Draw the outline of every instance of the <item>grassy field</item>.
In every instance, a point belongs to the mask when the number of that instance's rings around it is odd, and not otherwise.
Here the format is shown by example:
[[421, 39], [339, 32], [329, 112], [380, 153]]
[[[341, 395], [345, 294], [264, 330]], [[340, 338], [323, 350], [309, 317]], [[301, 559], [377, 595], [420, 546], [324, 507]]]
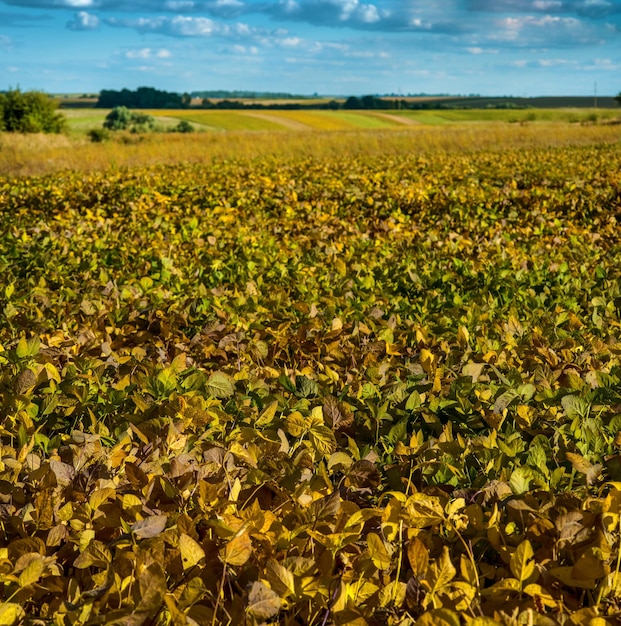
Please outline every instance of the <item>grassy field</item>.
[[[473, 109], [469, 110], [389, 111], [290, 111], [268, 110], [231, 111], [209, 110], [168, 110], [144, 111], [154, 116], [164, 128], [172, 127], [178, 120], [185, 119], [194, 124], [197, 130], [214, 131], [314, 130], [348, 130], [382, 128], [396, 128], [414, 124], [437, 125], [473, 122], [493, 122], [516, 123], [542, 122], [589, 123], [620, 119], [621, 109], [547, 109], [513, 110]], [[77, 135], [84, 134], [92, 128], [101, 127], [108, 111], [95, 109], [65, 109], [64, 113], [68, 119], [70, 130]]]
[[[333, 132], [268, 131], [127, 136], [125, 141], [93, 144], [80, 137], [0, 137], [0, 569], [0, 623], [9, 626], [44, 623], [59, 626], [118, 624], [326, 625], [451, 626], [604, 626], [618, 624], [621, 591], [621, 126], [539, 122], [530, 124], [470, 123]], [[288, 121], [320, 124], [314, 115]]]
[[[262, 158], [290, 159], [303, 155], [320, 157], [349, 158], [353, 156], [428, 154], [463, 151], [500, 150], [504, 148], [527, 149], [568, 145], [615, 144], [621, 139], [621, 125], [595, 124], [584, 125], [562, 122], [529, 122], [524, 125], [504, 123], [453, 123], [441, 125], [406, 124], [384, 129], [299, 132], [287, 130], [209, 132], [184, 135], [173, 133], [155, 133], [143, 135], [120, 134], [115, 140], [102, 143], [91, 143], [83, 133], [71, 133], [67, 136], [0, 134], [0, 174], [27, 176], [58, 172], [64, 170], [97, 171], [147, 165], [185, 163], [209, 163], [217, 159]], [[176, 124], [175, 118], [169, 124]]]

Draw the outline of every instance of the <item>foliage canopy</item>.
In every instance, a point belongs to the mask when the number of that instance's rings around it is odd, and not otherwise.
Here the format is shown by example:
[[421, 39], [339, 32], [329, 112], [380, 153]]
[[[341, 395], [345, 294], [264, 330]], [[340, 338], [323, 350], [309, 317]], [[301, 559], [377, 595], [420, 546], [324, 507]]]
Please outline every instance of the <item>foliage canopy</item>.
[[3, 277], [0, 324], [0, 547], [2, 624], [42, 620], [56, 625], [118, 623], [147, 624], [471, 624], [612, 625], [621, 605], [621, 233], [621, 157], [617, 146], [398, 156], [217, 162], [32, 179], [0, 179], [0, 267]]

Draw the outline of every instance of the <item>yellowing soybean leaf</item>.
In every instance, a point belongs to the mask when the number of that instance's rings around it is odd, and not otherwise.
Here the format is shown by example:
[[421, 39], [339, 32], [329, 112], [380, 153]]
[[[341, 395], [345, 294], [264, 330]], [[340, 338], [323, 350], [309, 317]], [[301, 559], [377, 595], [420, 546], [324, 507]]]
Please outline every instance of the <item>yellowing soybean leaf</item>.
[[476, 383], [480, 377], [483, 370], [486, 364], [484, 363], [470, 362], [464, 366], [461, 373], [464, 376], [469, 376], [473, 379], [471, 380]]
[[579, 559], [575, 563], [571, 571], [572, 578], [578, 580], [590, 580], [603, 578], [610, 572], [610, 568], [600, 556], [599, 558], [596, 551], [593, 547], [584, 551]]
[[93, 540], [79, 556], [74, 561], [73, 566], [79, 569], [84, 569], [93, 566], [101, 568], [107, 567], [108, 564], [112, 562], [112, 556], [108, 547], [103, 543], [97, 540]]
[[471, 585], [477, 587], [479, 583], [478, 575], [476, 568], [471, 559], [466, 556], [467, 555], [462, 554], [460, 558], [460, 573], [461, 577]]
[[191, 537], [183, 533], [181, 533], [179, 537], [179, 547], [181, 555], [182, 563], [184, 570], [190, 569], [196, 565], [205, 557], [205, 553], [202, 547]]
[[[25, 587], [31, 584], [38, 582], [45, 568], [44, 558], [41, 555], [33, 553], [31, 558], [28, 564], [21, 573], [19, 577], [19, 583], [21, 587]], [[27, 558], [26, 556], [21, 558]]]
[[25, 613], [21, 606], [18, 604], [9, 602], [0, 603], [0, 626], [11, 626], [24, 617]]
[[254, 425], [256, 429], [271, 424], [275, 416], [278, 405], [279, 402], [275, 401], [268, 405], [257, 419]]
[[391, 557], [386, 548], [384, 541], [375, 533], [370, 532], [367, 536], [367, 542], [370, 555], [374, 565], [380, 570], [384, 570], [389, 568], [392, 562]]
[[517, 406], [518, 424], [521, 428], [527, 428], [533, 424], [536, 414], [535, 408], [523, 404]]
[[325, 456], [333, 453], [336, 448], [336, 441], [332, 430], [328, 427], [324, 425], [313, 425], [311, 429], [308, 432], [310, 441], [313, 448], [321, 455]]
[[271, 588], [283, 598], [294, 595], [296, 591], [294, 574], [274, 559], [270, 559], [266, 567], [266, 579], [270, 584]]
[[164, 394], [168, 394], [175, 390], [177, 383], [177, 376], [174, 370], [170, 367], [165, 367], [157, 376], [157, 380], [160, 385], [162, 390]]
[[428, 570], [426, 580], [432, 593], [436, 592], [449, 583], [456, 576], [456, 570], [451, 561], [448, 547], [444, 544], [441, 556], [432, 564]]
[[109, 488], [105, 488], [94, 491], [89, 498], [89, 505], [92, 510], [95, 511], [106, 501], [110, 498], [114, 498], [116, 494], [115, 489]]
[[534, 553], [530, 541], [524, 540], [517, 548], [511, 556], [510, 563], [510, 568], [516, 579], [523, 583], [530, 579], [535, 573], [535, 568]]
[[213, 372], [207, 382], [207, 390], [213, 397], [220, 398], [228, 398], [235, 394], [235, 386], [232, 378], [223, 372]]
[[279, 613], [281, 605], [281, 598], [263, 582], [259, 581], [254, 581], [251, 586], [248, 595], [248, 603], [246, 609], [247, 613], [257, 620], [265, 621], [274, 617]]
[[230, 541], [226, 545], [220, 552], [220, 556], [223, 562], [229, 565], [238, 566], [244, 565], [248, 560], [252, 553], [252, 543], [247, 531], [242, 534], [235, 537]]
[[550, 608], [556, 608], [557, 604], [556, 600], [544, 589], [540, 585], [536, 584], [529, 584], [523, 589], [524, 593], [530, 596], [538, 599], [541, 603]]
[[295, 437], [299, 437], [306, 431], [307, 427], [307, 422], [300, 412], [296, 411], [287, 416], [285, 424], [287, 431], [291, 436]]
[[140, 539], [145, 539], [154, 537], [160, 534], [165, 529], [167, 522], [167, 515], [155, 515], [134, 523], [131, 528], [132, 532]]
[[597, 585], [596, 579], [578, 579], [573, 577], [572, 572], [573, 568], [570, 566], [559, 567], [550, 569], [549, 572], [552, 576], [560, 581], [569, 587], [584, 589], [594, 589]]
[[415, 537], [414, 539], [410, 540], [407, 547], [407, 555], [414, 577], [419, 579], [424, 577], [428, 567], [429, 561], [429, 552], [421, 540]]
[[330, 457], [327, 464], [329, 472], [336, 467], [341, 469], [345, 468], [349, 468], [353, 463], [353, 459], [349, 455], [344, 452], [334, 452]]
[[383, 608], [392, 606], [396, 607], [400, 607], [404, 604], [406, 595], [407, 585], [401, 581], [393, 581], [381, 588], [379, 594], [379, 606]]

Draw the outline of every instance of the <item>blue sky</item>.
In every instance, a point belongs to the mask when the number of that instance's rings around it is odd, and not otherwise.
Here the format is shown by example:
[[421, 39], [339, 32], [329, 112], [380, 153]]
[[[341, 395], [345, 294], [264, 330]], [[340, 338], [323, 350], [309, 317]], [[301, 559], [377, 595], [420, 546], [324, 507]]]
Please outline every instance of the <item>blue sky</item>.
[[150, 86], [173, 91], [232, 89], [291, 92], [304, 94], [433, 93], [504, 95], [592, 95], [596, 89], [603, 96], [621, 92], [621, 0], [156, 0], [0, 0], [0, 88], [42, 89], [54, 93], [97, 92], [103, 88]]

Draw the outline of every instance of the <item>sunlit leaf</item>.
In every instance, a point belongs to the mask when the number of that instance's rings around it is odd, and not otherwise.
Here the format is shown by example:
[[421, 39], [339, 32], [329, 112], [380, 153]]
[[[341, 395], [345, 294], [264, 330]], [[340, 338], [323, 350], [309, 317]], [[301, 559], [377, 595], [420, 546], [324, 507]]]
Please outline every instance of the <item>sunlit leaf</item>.
[[210, 376], [207, 382], [207, 391], [213, 396], [217, 398], [227, 398], [233, 395], [235, 391], [234, 383], [230, 376], [222, 372], [213, 372]]
[[242, 534], [231, 539], [220, 552], [221, 557], [224, 563], [235, 566], [241, 566], [245, 564], [252, 554], [252, 542], [247, 532], [242, 533]]
[[523, 583], [531, 578], [535, 572], [534, 552], [531, 544], [528, 540], [524, 540], [516, 549], [511, 556], [510, 565], [511, 570], [516, 579]]
[[278, 614], [281, 606], [281, 598], [261, 581], [254, 581], [251, 586], [248, 593], [248, 598], [246, 610], [248, 614], [259, 620], [268, 620]]
[[179, 547], [181, 555], [181, 558], [184, 570], [190, 569], [196, 565], [205, 557], [205, 553], [202, 547], [193, 539], [189, 536], [183, 533], [181, 533], [179, 537]]

